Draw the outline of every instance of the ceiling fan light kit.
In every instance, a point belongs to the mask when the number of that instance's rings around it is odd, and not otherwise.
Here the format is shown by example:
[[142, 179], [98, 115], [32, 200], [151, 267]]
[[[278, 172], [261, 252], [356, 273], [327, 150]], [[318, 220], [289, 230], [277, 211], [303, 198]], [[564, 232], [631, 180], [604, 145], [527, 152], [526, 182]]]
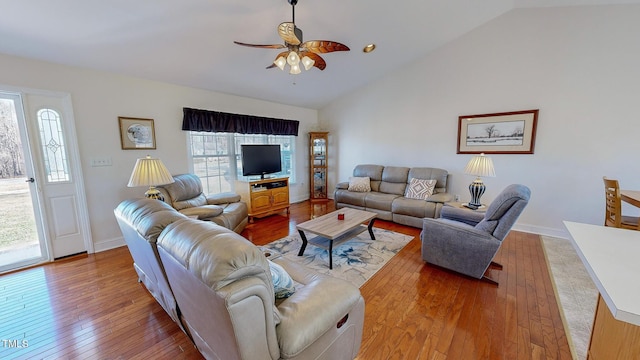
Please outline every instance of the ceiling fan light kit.
[[278, 34], [284, 40], [284, 44], [261, 45], [244, 43], [236, 41], [234, 43], [244, 46], [260, 48], [279, 49], [288, 49], [279, 54], [271, 65], [267, 66], [267, 69], [276, 67], [284, 71], [286, 65], [289, 65], [289, 73], [295, 75], [301, 73], [300, 62], [307, 71], [314, 67], [324, 71], [326, 63], [320, 54], [337, 51], [349, 51], [350, 49], [345, 45], [334, 41], [322, 40], [310, 40], [303, 43], [302, 30], [295, 25], [295, 6], [298, 0], [287, 0], [292, 6], [292, 22], [282, 22], [278, 27]]

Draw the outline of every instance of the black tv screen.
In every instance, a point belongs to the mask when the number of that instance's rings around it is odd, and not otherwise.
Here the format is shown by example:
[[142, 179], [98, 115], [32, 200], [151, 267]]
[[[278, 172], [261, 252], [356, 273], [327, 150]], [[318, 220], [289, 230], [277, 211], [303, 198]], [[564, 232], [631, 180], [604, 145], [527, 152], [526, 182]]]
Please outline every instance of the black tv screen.
[[241, 147], [241, 152], [242, 170], [243, 176], [259, 175], [264, 179], [264, 175], [268, 174], [281, 172], [282, 168], [281, 164], [280, 145], [264, 144], [243, 144]]

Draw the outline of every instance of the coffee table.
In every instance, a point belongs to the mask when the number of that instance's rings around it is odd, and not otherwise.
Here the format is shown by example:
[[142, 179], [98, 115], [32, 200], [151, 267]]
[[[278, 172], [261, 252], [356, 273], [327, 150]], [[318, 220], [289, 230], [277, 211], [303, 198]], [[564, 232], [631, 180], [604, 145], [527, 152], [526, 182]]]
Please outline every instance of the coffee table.
[[[308, 243], [321, 248], [328, 250], [329, 254], [329, 268], [332, 269], [332, 253], [333, 247], [338, 245], [355, 237], [364, 231], [368, 230], [372, 240], [376, 240], [372, 228], [377, 215], [376, 213], [350, 208], [343, 208], [310, 220], [297, 225], [303, 244], [297, 256], [302, 256]], [[308, 240], [304, 232], [318, 235]], [[344, 214], [344, 220], [338, 219], [338, 214]], [[363, 225], [366, 221], [369, 225]]]

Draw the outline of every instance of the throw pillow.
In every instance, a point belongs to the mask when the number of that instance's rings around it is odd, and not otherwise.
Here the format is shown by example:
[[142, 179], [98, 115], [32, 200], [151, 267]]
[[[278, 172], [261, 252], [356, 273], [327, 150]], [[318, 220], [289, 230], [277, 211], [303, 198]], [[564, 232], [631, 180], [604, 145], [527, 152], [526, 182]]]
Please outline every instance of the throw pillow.
[[292, 295], [295, 291], [295, 286], [293, 280], [283, 267], [269, 260], [268, 261], [270, 268], [275, 295], [276, 299], [281, 299], [286, 298]]
[[370, 182], [370, 178], [368, 177], [350, 177], [349, 180], [349, 185], [348, 189], [349, 191], [358, 192], [369, 192], [371, 191]]
[[411, 178], [409, 185], [406, 189], [405, 196], [407, 198], [425, 200], [433, 194], [437, 180], [429, 179], [430, 180], [424, 179]]

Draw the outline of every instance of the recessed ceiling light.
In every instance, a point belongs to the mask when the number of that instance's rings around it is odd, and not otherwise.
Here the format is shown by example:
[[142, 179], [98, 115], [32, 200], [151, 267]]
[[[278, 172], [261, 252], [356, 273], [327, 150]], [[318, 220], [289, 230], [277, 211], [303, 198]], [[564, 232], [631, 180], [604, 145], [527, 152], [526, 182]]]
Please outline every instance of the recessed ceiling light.
[[375, 50], [376, 46], [376, 45], [372, 43], [373, 44], [369, 44], [364, 47], [363, 50], [364, 53], [369, 53]]

